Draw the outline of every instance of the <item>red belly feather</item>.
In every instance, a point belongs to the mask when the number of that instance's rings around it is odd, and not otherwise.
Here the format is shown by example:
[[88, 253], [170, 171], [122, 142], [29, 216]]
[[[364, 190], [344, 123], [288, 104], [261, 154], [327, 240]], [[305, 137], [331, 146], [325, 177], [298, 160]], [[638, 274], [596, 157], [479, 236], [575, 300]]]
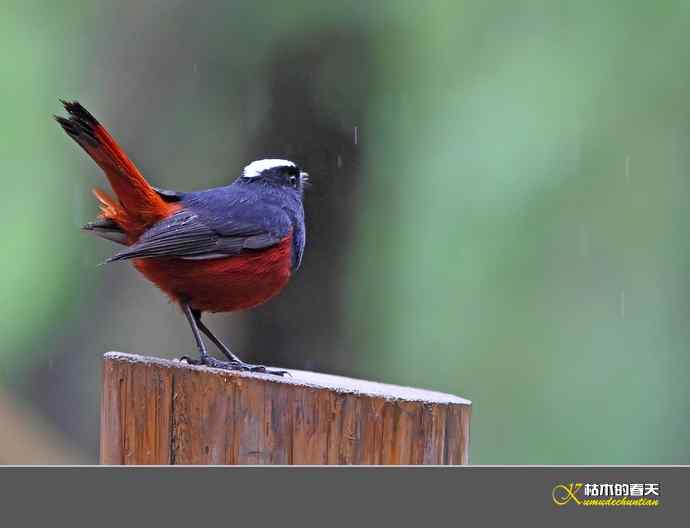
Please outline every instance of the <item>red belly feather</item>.
[[291, 235], [269, 249], [255, 251], [232, 257], [203, 260], [188, 260], [177, 258], [158, 258], [136, 259], [133, 264], [139, 271], [168, 295], [173, 301], [189, 303], [192, 308], [202, 311], [225, 312], [250, 308], [265, 302], [280, 292], [287, 283], [291, 274]]

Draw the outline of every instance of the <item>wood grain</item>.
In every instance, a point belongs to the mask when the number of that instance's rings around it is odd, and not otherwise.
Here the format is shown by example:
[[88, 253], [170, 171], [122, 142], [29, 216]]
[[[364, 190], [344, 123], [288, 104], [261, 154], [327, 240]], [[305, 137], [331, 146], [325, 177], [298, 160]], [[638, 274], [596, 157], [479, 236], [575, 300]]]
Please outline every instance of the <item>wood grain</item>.
[[443, 393], [296, 370], [290, 371], [291, 377], [222, 371], [179, 362], [111, 352], [104, 357], [101, 420], [100, 461], [104, 464], [225, 464], [278, 465], [381, 464], [467, 464], [471, 401]]

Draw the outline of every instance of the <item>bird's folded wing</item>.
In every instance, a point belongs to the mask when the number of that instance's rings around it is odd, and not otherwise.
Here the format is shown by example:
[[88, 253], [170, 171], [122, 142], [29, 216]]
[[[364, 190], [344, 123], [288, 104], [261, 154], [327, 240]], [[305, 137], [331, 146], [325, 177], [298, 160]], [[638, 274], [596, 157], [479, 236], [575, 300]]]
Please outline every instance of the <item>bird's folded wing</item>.
[[178, 202], [183, 199], [184, 193], [177, 191], [152, 186], [153, 190], [165, 201], [170, 203], [171, 202]]
[[210, 227], [192, 211], [182, 211], [156, 224], [144, 233], [135, 244], [109, 258], [106, 262], [110, 262], [135, 258], [176, 257], [202, 259], [237, 255], [247, 250], [254, 250], [269, 247], [279, 242], [283, 237], [278, 234], [272, 234], [258, 226], [243, 224], [225, 224], [222, 234]]

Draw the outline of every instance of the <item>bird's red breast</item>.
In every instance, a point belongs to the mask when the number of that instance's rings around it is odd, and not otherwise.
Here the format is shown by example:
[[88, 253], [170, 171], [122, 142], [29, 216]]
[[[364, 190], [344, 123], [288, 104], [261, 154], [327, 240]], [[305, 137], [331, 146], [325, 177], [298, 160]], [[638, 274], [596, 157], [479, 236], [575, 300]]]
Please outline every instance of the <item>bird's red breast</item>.
[[292, 236], [290, 235], [273, 247], [230, 257], [204, 260], [190, 260], [178, 258], [158, 258], [136, 259], [134, 263], [135, 267], [176, 302], [185, 301], [193, 308], [201, 311], [226, 312], [250, 308], [259, 305], [279, 293], [287, 283], [291, 275], [292, 251]]

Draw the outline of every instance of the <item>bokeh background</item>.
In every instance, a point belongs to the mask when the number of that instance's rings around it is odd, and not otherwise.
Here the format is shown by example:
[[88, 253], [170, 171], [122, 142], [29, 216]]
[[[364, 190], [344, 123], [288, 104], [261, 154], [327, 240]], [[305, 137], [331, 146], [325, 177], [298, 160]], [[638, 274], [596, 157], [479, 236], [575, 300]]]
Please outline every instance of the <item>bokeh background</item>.
[[451, 392], [474, 400], [470, 462], [486, 464], [607, 464], [690, 463], [690, 54], [688, 2], [346, 2], [184, 1], [52, 2], [5, 0], [0, 7], [2, 249], [0, 256], [0, 463], [97, 462], [101, 355], [109, 349], [175, 358], [194, 350], [191, 335], [180, 312], [126, 264], [98, 266], [115, 248], [78, 230], [98, 211], [89, 189], [106, 183], [99, 170], [50, 118], [61, 111], [58, 98], [78, 99], [109, 127], [148, 178], [157, 186], [189, 191], [229, 183], [254, 158], [278, 156], [296, 160], [312, 174], [313, 186], [307, 197], [308, 245], [301, 271], [277, 300], [247, 313], [211, 316], [210, 323], [247, 360], [330, 372]]

